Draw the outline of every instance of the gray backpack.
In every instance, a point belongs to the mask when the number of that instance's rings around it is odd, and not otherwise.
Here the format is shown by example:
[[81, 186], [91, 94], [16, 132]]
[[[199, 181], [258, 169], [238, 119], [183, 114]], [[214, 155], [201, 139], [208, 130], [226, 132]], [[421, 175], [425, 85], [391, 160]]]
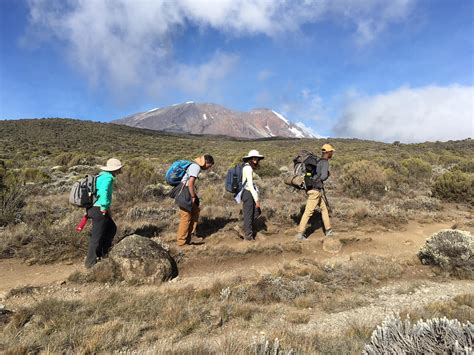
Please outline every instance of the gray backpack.
[[96, 191], [96, 184], [97, 176], [90, 175], [86, 175], [83, 179], [74, 183], [70, 192], [69, 199], [69, 203], [77, 207], [81, 207], [86, 208], [92, 207], [97, 200]]
[[320, 159], [314, 155], [311, 151], [301, 150], [298, 154], [293, 160], [294, 166], [294, 170], [287, 175], [284, 180], [284, 183], [296, 189], [303, 190], [307, 189], [305, 178], [309, 170], [311, 170], [316, 167]]

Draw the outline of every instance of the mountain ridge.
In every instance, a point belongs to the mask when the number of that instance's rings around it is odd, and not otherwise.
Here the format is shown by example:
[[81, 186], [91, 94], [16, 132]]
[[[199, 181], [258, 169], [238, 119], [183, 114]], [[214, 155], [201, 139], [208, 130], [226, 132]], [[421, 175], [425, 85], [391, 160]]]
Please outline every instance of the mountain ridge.
[[252, 139], [278, 137], [289, 138], [320, 138], [297, 124], [293, 123], [281, 114], [274, 110], [266, 108], [256, 108], [246, 112], [233, 110], [223, 106], [211, 103], [197, 103], [189, 101], [184, 103], [163, 107], [159, 107], [127, 116], [110, 123], [125, 125], [138, 128], [143, 128], [167, 132], [183, 133], [205, 135], [220, 135], [239, 138], [247, 138]]

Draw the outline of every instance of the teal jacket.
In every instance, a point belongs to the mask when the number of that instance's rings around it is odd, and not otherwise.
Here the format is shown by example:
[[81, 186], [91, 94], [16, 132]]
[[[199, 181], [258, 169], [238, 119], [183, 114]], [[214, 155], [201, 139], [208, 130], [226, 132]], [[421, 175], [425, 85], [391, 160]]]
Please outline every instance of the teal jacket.
[[96, 181], [96, 187], [97, 191], [96, 194], [98, 199], [94, 204], [94, 206], [99, 206], [101, 211], [109, 210], [112, 200], [113, 186], [113, 182], [115, 178], [112, 173], [104, 171], [99, 174]]

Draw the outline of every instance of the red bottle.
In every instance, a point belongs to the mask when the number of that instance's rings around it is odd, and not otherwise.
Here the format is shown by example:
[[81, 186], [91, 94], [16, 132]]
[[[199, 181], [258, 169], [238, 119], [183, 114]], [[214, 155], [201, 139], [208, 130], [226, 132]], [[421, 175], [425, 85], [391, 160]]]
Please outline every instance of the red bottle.
[[76, 225], [76, 230], [77, 232], [81, 232], [84, 228], [87, 223], [88, 218], [87, 215], [84, 215], [77, 226]]

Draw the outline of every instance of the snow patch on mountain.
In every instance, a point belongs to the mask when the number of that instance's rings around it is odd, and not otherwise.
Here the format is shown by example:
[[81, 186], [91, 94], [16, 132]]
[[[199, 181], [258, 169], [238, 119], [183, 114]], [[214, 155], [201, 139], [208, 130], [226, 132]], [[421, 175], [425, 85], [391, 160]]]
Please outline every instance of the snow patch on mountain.
[[156, 111], [160, 109], [161, 108], [156, 108], [152, 109], [146, 112], [148, 113]]
[[275, 136], [272, 132], [269, 126], [267, 125], [264, 127], [267, 129], [270, 136], [273, 137]]
[[319, 134], [311, 128], [307, 126], [302, 122], [298, 122], [294, 124], [300, 129], [307, 135], [311, 138], [327, 138]]
[[293, 133], [293, 135], [297, 138], [303, 138], [305, 137], [304, 133], [297, 128], [296, 127], [292, 127], [288, 129], [290, 130], [289, 131]]
[[273, 110], [272, 111], [273, 113], [283, 121], [287, 124], [290, 125], [290, 122], [281, 114]]

